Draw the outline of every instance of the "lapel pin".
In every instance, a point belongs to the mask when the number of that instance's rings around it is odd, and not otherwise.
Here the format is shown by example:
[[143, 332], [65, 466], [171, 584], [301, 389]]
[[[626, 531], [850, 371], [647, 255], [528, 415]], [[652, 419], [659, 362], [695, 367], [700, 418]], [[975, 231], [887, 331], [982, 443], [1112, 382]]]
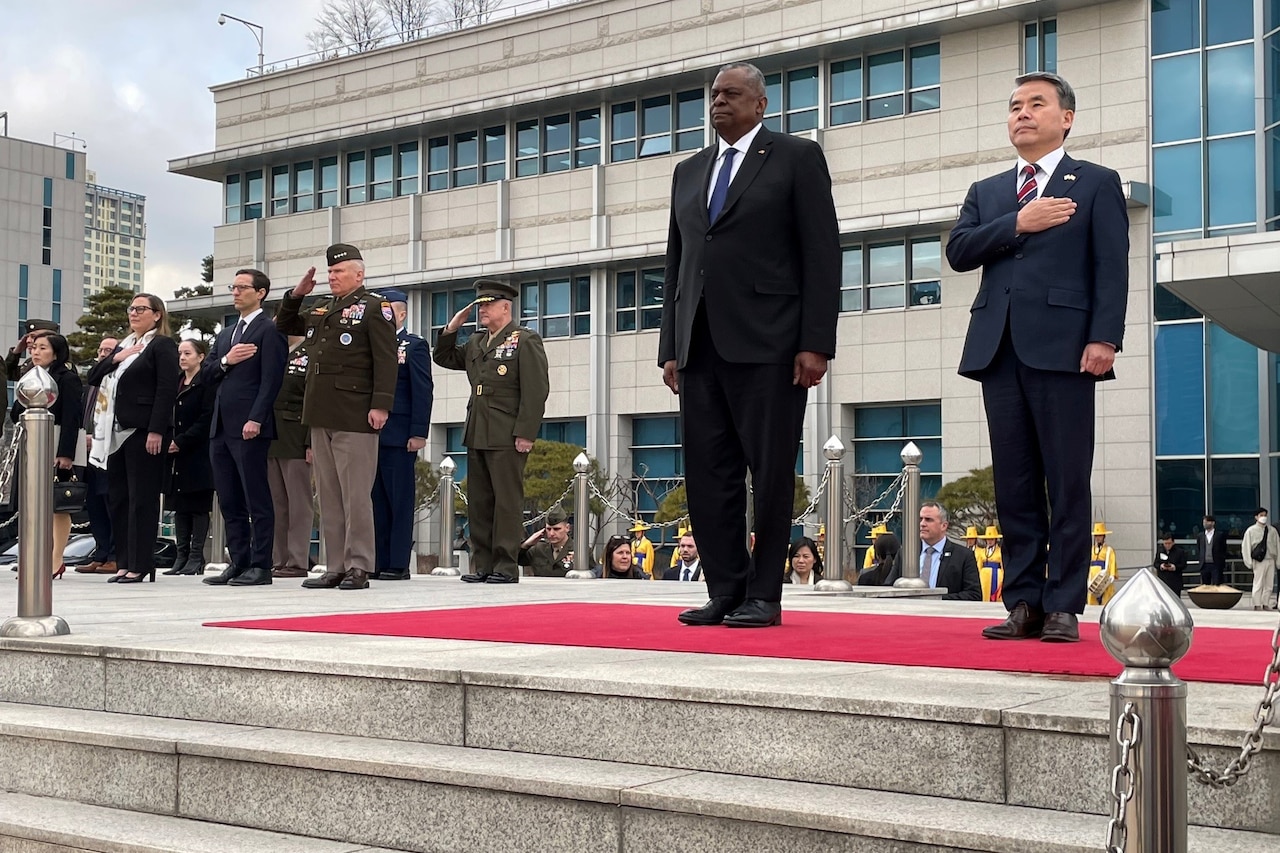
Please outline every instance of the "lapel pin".
[[1075, 181], [1077, 177], [1073, 174], [1067, 174], [1062, 177], [1066, 181]]
[[765, 150], [763, 149], [759, 149], [757, 152], [758, 154], [763, 155], [765, 154]]

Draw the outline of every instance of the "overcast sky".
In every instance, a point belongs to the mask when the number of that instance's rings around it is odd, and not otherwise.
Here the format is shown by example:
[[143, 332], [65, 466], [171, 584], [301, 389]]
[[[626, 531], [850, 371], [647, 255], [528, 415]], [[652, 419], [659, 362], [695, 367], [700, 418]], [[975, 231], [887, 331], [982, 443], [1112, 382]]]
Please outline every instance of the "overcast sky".
[[0, 110], [9, 112], [9, 136], [51, 144], [55, 134], [74, 134], [86, 142], [88, 168], [96, 172], [98, 183], [147, 196], [146, 288], [166, 298], [178, 287], [198, 283], [201, 258], [212, 251], [214, 226], [220, 221], [220, 186], [209, 182], [167, 173], [167, 160], [213, 150], [214, 112], [209, 86], [243, 77], [246, 68], [257, 64], [257, 41], [249, 29], [233, 20], [219, 28], [217, 17], [222, 11], [263, 25], [266, 62], [307, 53], [305, 39], [323, 0], [76, 0], [7, 0], [0, 36]]

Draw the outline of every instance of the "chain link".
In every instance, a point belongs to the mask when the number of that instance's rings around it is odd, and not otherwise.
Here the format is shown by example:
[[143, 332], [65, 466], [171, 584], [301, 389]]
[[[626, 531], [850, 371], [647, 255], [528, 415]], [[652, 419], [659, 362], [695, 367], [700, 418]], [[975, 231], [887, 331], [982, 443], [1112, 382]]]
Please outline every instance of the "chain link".
[[823, 522], [806, 522], [805, 518], [815, 512], [819, 503], [825, 492], [830, 480], [830, 470], [829, 466], [824, 466], [822, 475], [815, 492], [809, 503], [792, 521], [792, 526], [801, 525], [811, 528], [819, 528]]
[[1127, 807], [1134, 795], [1134, 748], [1140, 742], [1142, 723], [1133, 703], [1127, 703], [1116, 723], [1115, 739], [1120, 748], [1120, 760], [1113, 770], [1110, 795], [1111, 803], [1111, 812], [1107, 828], [1106, 853], [1125, 853], [1128, 828], [1126, 823]]
[[905, 492], [906, 477], [900, 472], [874, 500], [868, 503], [865, 507], [857, 508], [854, 504], [854, 497], [851, 490], [846, 492], [845, 500], [846, 508], [851, 508], [851, 513], [843, 519], [846, 525], [853, 523], [864, 523], [869, 515], [895, 488], [897, 491], [893, 503], [885, 515], [885, 519], [891, 517], [898, 511]]
[[1265, 671], [1262, 683], [1264, 694], [1254, 714], [1254, 724], [1243, 740], [1239, 755], [1234, 758], [1222, 772], [1215, 771], [1207, 765], [1202, 757], [1188, 744], [1187, 761], [1188, 771], [1197, 782], [1216, 789], [1223, 789], [1233, 786], [1249, 771], [1252, 759], [1262, 750], [1262, 730], [1274, 722], [1276, 707], [1280, 698], [1280, 624], [1278, 624], [1271, 637], [1272, 658]]
[[590, 488], [592, 497], [601, 501], [604, 505], [605, 509], [633, 526], [637, 524], [644, 524], [650, 529], [676, 528], [687, 525], [689, 518], [687, 514], [667, 522], [650, 522], [638, 517], [632, 517], [623, 509], [614, 504], [602, 493], [594, 482], [590, 482]]
[[13, 479], [17, 466], [17, 458], [25, 428], [20, 420], [14, 427], [11, 433], [10, 443], [4, 449], [2, 459], [0, 459], [0, 495], [12, 494], [13, 484]]

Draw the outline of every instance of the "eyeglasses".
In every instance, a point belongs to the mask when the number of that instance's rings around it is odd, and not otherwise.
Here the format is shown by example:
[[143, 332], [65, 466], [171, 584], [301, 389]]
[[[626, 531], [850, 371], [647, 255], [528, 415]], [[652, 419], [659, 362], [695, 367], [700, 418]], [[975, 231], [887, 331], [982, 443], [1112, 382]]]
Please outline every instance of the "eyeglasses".
[[251, 285], [236, 285], [228, 285], [228, 290], [233, 293], [239, 293], [251, 290], [257, 290]]
[[127, 309], [128, 314], [140, 314], [147, 311], [151, 311], [156, 310], [148, 305], [130, 305]]

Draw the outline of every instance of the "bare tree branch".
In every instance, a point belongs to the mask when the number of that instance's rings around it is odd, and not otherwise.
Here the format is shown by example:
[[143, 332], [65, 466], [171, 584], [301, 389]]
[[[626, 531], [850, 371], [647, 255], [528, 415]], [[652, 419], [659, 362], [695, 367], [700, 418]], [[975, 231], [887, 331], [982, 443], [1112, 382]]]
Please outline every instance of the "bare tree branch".
[[307, 41], [314, 51], [329, 56], [344, 50], [348, 53], [358, 53], [378, 48], [388, 38], [389, 24], [380, 0], [327, 0], [316, 20], [317, 29], [307, 34]]
[[408, 42], [423, 38], [430, 34], [430, 25], [436, 13], [435, 4], [429, 0], [377, 0], [386, 18], [387, 24], [394, 35], [400, 42]]

